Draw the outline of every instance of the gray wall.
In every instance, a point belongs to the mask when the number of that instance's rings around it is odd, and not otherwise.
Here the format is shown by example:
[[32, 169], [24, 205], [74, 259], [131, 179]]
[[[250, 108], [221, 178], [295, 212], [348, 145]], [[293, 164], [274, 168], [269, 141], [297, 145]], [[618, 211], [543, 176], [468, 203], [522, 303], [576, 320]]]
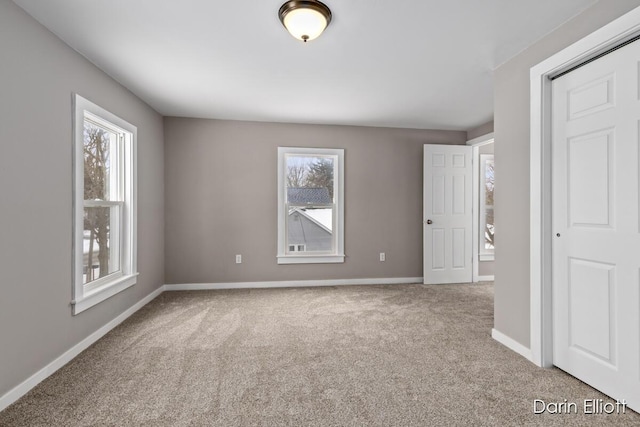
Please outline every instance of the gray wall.
[[494, 132], [494, 122], [490, 121], [467, 131], [467, 140], [471, 140], [478, 137]]
[[[259, 281], [404, 277], [422, 277], [422, 193], [423, 143], [465, 144], [466, 132], [265, 123], [175, 118], [165, 118], [166, 283], [205, 283]], [[276, 187], [278, 146], [345, 148], [345, 250], [347, 257], [344, 264], [277, 265], [277, 212]], [[243, 264], [235, 264], [235, 254], [243, 254]], [[386, 252], [387, 262], [379, 262], [379, 252]]]
[[[0, 392], [1, 396], [163, 284], [163, 196], [163, 135], [162, 118], [137, 98], [75, 52], [10, 1], [0, 0], [0, 198]], [[137, 285], [76, 316], [71, 315], [72, 277], [71, 241], [72, 231], [72, 105], [72, 92], [76, 92], [138, 126], [139, 223], [138, 262], [140, 274]]]
[[496, 179], [495, 207], [496, 223], [500, 229], [496, 244], [496, 256], [495, 307], [494, 322], [497, 330], [527, 347], [530, 343], [529, 228], [529, 130], [530, 99], [529, 92], [529, 70], [533, 66], [632, 9], [640, 5], [640, 0], [602, 0], [495, 70], [494, 100]]

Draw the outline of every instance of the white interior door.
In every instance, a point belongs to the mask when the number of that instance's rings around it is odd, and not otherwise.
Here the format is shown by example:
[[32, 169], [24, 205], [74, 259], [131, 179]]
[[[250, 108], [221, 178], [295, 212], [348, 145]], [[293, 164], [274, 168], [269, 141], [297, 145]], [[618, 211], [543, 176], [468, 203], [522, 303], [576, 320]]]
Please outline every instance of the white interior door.
[[640, 42], [635, 42], [553, 81], [552, 166], [552, 225], [554, 234], [552, 247], [553, 357], [555, 365], [614, 398], [627, 401], [632, 408], [640, 411], [640, 285], [639, 156], [640, 94], [639, 82]]
[[472, 281], [472, 146], [455, 146], [426, 144], [424, 148], [424, 179], [423, 188], [424, 216], [423, 221], [424, 253], [424, 284], [464, 283]]

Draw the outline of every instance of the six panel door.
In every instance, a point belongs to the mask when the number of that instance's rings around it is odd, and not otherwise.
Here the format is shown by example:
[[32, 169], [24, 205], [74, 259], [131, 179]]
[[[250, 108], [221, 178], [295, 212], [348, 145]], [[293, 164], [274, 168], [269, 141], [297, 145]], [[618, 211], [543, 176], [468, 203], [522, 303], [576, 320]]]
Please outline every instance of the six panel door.
[[640, 87], [640, 42], [635, 42], [565, 75], [553, 81], [552, 166], [552, 211], [553, 242], [552, 249], [553, 357], [555, 365], [614, 398], [627, 401], [632, 409], [640, 410], [640, 271], [639, 171]]
[[427, 145], [424, 148], [424, 212], [423, 225], [424, 247], [424, 284], [464, 283], [472, 281], [472, 148], [468, 146]]

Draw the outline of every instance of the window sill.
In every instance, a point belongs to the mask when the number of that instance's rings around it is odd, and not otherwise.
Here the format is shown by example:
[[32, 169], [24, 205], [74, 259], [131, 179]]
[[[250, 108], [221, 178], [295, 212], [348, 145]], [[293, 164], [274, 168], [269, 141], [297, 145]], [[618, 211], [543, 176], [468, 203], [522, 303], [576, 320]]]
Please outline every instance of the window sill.
[[277, 260], [278, 264], [303, 264], [326, 263], [344, 263], [345, 254], [340, 255], [279, 255]]
[[480, 262], [493, 261], [495, 260], [495, 255], [493, 254], [480, 254], [479, 256], [479, 260]]
[[73, 310], [73, 315], [76, 315], [111, 297], [112, 296], [136, 284], [138, 273], [120, 277], [98, 288], [87, 292], [80, 298], [72, 302]]

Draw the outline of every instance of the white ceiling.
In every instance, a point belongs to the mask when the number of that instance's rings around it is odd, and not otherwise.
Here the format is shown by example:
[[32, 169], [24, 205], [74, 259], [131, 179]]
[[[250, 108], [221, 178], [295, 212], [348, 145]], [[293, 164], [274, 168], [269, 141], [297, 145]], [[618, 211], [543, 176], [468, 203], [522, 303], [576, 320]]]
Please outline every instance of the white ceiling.
[[489, 121], [493, 116], [492, 70], [596, 1], [592, 0], [325, 0], [333, 13], [333, 21], [324, 34], [314, 41], [304, 44], [291, 37], [282, 26], [276, 13], [284, 0], [13, 0], [68, 44], [164, 115], [243, 120], [465, 130]]

